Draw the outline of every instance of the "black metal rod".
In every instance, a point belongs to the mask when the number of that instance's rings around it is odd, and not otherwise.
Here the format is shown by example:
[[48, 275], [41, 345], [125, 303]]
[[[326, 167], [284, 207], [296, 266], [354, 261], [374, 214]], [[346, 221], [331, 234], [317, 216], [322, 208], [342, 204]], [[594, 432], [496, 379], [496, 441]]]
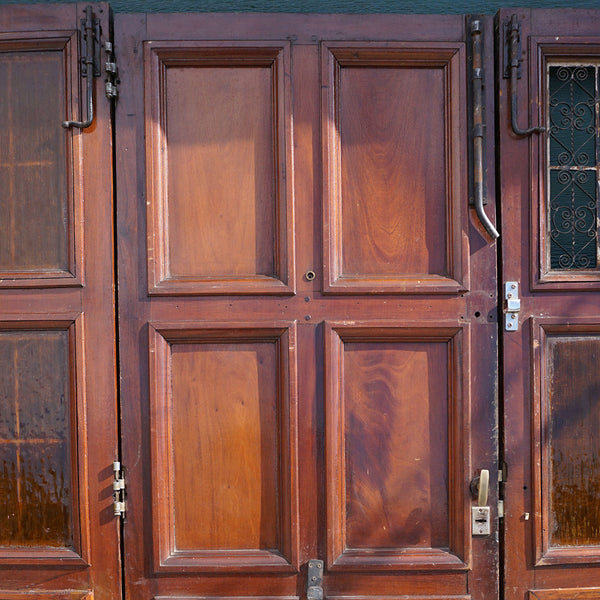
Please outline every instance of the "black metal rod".
[[81, 129], [89, 127], [92, 123], [94, 118], [93, 90], [94, 66], [94, 27], [92, 11], [92, 7], [88, 6], [86, 9], [85, 34], [86, 46], [86, 55], [85, 59], [87, 84], [86, 86], [87, 98], [87, 119], [84, 121], [64, 121], [61, 125], [65, 128], [76, 127]]
[[493, 239], [498, 239], [500, 235], [484, 211], [484, 179], [483, 156], [483, 102], [482, 81], [483, 77], [482, 62], [482, 54], [481, 25], [479, 19], [471, 22], [471, 31], [473, 46], [473, 71], [472, 75], [473, 87], [473, 177], [475, 201], [475, 207], [479, 220]]
[[518, 136], [527, 136], [536, 133], [543, 133], [546, 129], [542, 126], [532, 127], [525, 129], [520, 128], [518, 124], [518, 103], [517, 88], [518, 70], [520, 61], [519, 50], [519, 39], [520, 33], [517, 15], [512, 15], [509, 29], [510, 57], [510, 74], [511, 96], [511, 124], [513, 132]]

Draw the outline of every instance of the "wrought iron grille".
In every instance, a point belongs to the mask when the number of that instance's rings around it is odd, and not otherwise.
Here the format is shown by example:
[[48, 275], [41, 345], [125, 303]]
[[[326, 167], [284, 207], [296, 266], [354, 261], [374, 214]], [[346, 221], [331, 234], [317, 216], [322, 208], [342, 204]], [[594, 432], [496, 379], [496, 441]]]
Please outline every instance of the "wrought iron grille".
[[547, 124], [549, 209], [550, 267], [555, 270], [594, 270], [599, 266], [598, 249], [598, 197], [600, 165], [599, 78], [597, 65], [550, 65], [548, 71], [548, 120]]

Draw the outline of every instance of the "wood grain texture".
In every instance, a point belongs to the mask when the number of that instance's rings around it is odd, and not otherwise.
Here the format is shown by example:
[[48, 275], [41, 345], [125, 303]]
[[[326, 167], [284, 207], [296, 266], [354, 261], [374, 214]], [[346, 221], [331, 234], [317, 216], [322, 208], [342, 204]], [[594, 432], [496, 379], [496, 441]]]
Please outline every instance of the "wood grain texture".
[[288, 205], [289, 189], [285, 179], [286, 164], [289, 159], [290, 136], [287, 83], [283, 75], [288, 60], [286, 48], [200, 45], [191, 43], [178, 49], [172, 45], [146, 44], [147, 117], [150, 202], [148, 232], [150, 283], [152, 292], [215, 293], [238, 292], [257, 293], [287, 293], [293, 268], [293, 256], [288, 245], [294, 237], [291, 230], [293, 213]]
[[81, 173], [73, 167], [81, 151], [80, 139], [60, 125], [72, 113], [79, 94], [71, 86], [77, 70], [76, 35], [68, 31], [54, 32], [34, 32], [21, 39], [3, 39], [0, 31], [0, 77], [9, 100], [1, 104], [0, 117], [5, 134], [0, 142], [0, 185], [4, 191], [0, 200], [0, 207], [5, 215], [0, 243], [0, 287], [48, 287], [81, 285], [82, 269], [81, 242]]
[[[294, 527], [297, 490], [293, 487], [291, 471], [294, 463], [295, 394], [289, 386], [294, 370], [294, 357], [287, 348], [294, 329], [255, 327], [240, 330], [216, 325], [188, 329], [163, 325], [151, 329], [152, 368], [155, 375], [152, 401], [153, 445], [156, 461], [153, 502], [158, 521], [155, 542], [160, 552], [156, 569], [173, 571], [182, 568], [198, 570], [290, 569], [296, 555]], [[170, 473], [170, 481], [164, 481], [163, 473]]]
[[459, 445], [465, 421], [456, 420], [456, 415], [463, 415], [462, 383], [457, 362], [462, 335], [459, 329], [391, 326], [348, 326], [329, 324], [326, 334], [327, 384], [328, 525], [331, 532], [328, 541], [329, 568], [420, 568], [425, 569], [464, 568], [465, 536], [466, 523], [460, 519], [462, 503], [458, 498], [463, 492], [456, 487], [464, 474]]
[[[46, 432], [45, 440], [59, 439], [55, 421], [58, 412], [45, 412], [52, 401], [56, 379], [66, 379], [68, 388], [68, 450], [58, 451], [58, 444], [23, 453], [22, 466], [35, 471], [35, 478], [28, 475], [31, 488], [20, 500], [29, 502], [27, 518], [49, 528], [48, 536], [54, 535], [56, 527], [38, 515], [29, 501], [47, 492], [49, 500], [60, 495], [60, 511], [70, 502], [71, 539], [43, 545], [1, 545], [0, 560], [3, 566], [2, 597], [77, 598], [113, 599], [121, 593], [120, 558], [114, 549], [119, 547], [119, 525], [113, 514], [111, 464], [117, 454], [116, 370], [114, 296], [112, 141], [110, 102], [105, 98], [103, 78], [94, 79], [95, 120], [85, 131], [62, 129], [61, 122], [67, 118], [79, 118], [85, 82], [79, 75], [78, 32], [86, 5], [55, 6], [47, 5], [36, 7], [3, 7], [0, 11], [0, 61], [4, 66], [13, 59], [18, 79], [12, 81], [13, 101], [4, 69], [0, 111], [12, 110], [17, 121], [4, 112], [5, 125], [1, 145], [12, 141], [12, 165], [20, 169], [9, 203], [16, 203], [31, 222], [26, 244], [19, 250], [31, 267], [3, 265], [0, 286], [0, 336], [12, 332], [65, 337], [64, 347], [50, 349], [42, 343], [34, 343], [22, 374], [31, 382], [19, 390], [29, 396], [29, 441]], [[106, 37], [110, 29], [108, 4], [98, 3], [92, 8]], [[59, 477], [66, 483], [68, 475], [57, 466], [61, 461], [70, 463], [69, 501], [65, 500]], [[101, 63], [108, 59], [101, 49]], [[38, 164], [52, 160], [52, 166]], [[42, 420], [45, 430], [36, 425]]]
[[464, 214], [457, 199], [465, 182], [459, 158], [465, 148], [458, 142], [464, 117], [460, 110], [460, 47], [421, 47], [417, 45], [379, 46], [366, 44], [346, 46], [323, 43], [323, 126], [324, 148], [325, 272], [329, 293], [339, 289], [340, 293], [407, 292], [433, 292], [460, 288], [465, 259], [459, 233]]

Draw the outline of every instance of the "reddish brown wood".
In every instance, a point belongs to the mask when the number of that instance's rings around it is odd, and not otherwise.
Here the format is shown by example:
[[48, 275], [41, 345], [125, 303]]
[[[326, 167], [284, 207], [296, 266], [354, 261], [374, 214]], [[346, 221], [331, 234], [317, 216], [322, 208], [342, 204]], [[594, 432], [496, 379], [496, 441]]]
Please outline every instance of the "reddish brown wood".
[[292, 323], [238, 323], [152, 324], [150, 333], [151, 425], [153, 459], [153, 486], [155, 570], [161, 572], [232, 570], [290, 571], [297, 567], [297, 508], [299, 492], [295, 484], [297, 424], [295, 329]]
[[[50, 349], [44, 343], [27, 344], [30, 360], [17, 361], [18, 394], [14, 387], [9, 398], [20, 400], [20, 433], [32, 439], [55, 440], [63, 436], [68, 450], [63, 459], [53, 458], [51, 452], [24, 452], [22, 460], [47, 461], [48, 483], [29, 489], [39, 496], [50, 484], [56, 459], [56, 477], [60, 474], [60, 461], [67, 472], [64, 481], [71, 488], [64, 506], [70, 510], [71, 532], [64, 530], [61, 539], [45, 541], [39, 533], [30, 545], [17, 537], [14, 544], [3, 544], [0, 550], [2, 570], [2, 596], [11, 599], [34, 597], [54, 599], [113, 599], [120, 594], [119, 522], [112, 515], [112, 461], [117, 457], [116, 364], [115, 344], [112, 167], [110, 104], [104, 97], [102, 79], [95, 80], [96, 120], [86, 131], [66, 131], [60, 124], [66, 117], [79, 116], [82, 83], [79, 75], [78, 32], [85, 5], [72, 4], [68, 7], [1, 7], [0, 12], [0, 58], [4, 68], [13, 58], [29, 90], [19, 91], [20, 82], [11, 81], [17, 106], [11, 103], [6, 68], [3, 72], [3, 109], [13, 113], [4, 123], [15, 131], [5, 132], [2, 151], [3, 170], [19, 169], [20, 181], [9, 178], [3, 197], [15, 210], [22, 202], [27, 205], [32, 228], [18, 228], [18, 261], [4, 266], [0, 295], [0, 336], [11, 336], [25, 340], [60, 336], [65, 347]], [[57, 377], [61, 382], [69, 414], [63, 435], [56, 429], [52, 410], [46, 410], [55, 397]], [[20, 502], [51, 537], [55, 528], [44, 516], [43, 504], [37, 508], [27, 507], [24, 495]], [[109, 32], [109, 9], [107, 4], [96, 4], [93, 9], [105, 34]], [[48, 61], [56, 66], [51, 70], [37, 68]], [[38, 429], [41, 410], [46, 429]], [[39, 485], [45, 470], [36, 468]], [[47, 161], [52, 162], [53, 176], [49, 176]], [[7, 411], [4, 396], [0, 413]]]
[[290, 80], [284, 76], [290, 61], [289, 45], [275, 47], [265, 43], [212, 44], [192, 42], [181, 44], [149, 42], [145, 45], [146, 68], [144, 80], [149, 89], [146, 96], [147, 186], [149, 193], [148, 273], [151, 292], [168, 294], [263, 293], [287, 294], [293, 291], [288, 284], [294, 279], [292, 179], [285, 176], [285, 167], [291, 156]]
[[466, 183], [461, 167], [466, 151], [464, 135], [464, 89], [460, 86], [464, 76], [464, 46], [437, 43], [401, 44], [356, 43], [351, 44], [333, 43], [322, 44], [322, 100], [324, 191], [324, 264], [325, 292], [336, 293], [411, 292], [418, 293], [455, 292], [467, 285], [466, 251], [460, 233], [465, 224], [466, 208], [461, 201]]
[[[596, 477], [592, 474], [576, 481], [567, 477], [556, 453], [567, 454], [566, 471], [581, 450], [576, 440], [581, 434], [588, 438], [582, 442], [595, 449], [597, 432], [583, 427], [582, 422], [592, 427], [596, 419], [593, 405], [585, 406], [586, 417], [577, 416], [585, 397], [584, 389], [594, 380], [581, 373], [580, 366], [587, 365], [594, 355], [582, 356], [583, 347], [591, 352], [597, 338], [598, 272], [552, 271], [548, 263], [546, 164], [546, 135], [534, 135], [530, 138], [516, 138], [510, 130], [510, 88], [499, 73], [500, 176], [502, 199], [503, 280], [520, 281], [521, 327], [518, 332], [504, 333], [504, 443], [509, 475], [505, 490], [507, 512], [505, 520], [505, 591], [507, 600], [522, 599], [529, 590], [529, 598], [579, 597], [569, 588], [598, 586], [600, 571], [597, 567], [597, 546], [576, 539], [578, 530], [596, 521], [595, 512], [588, 509], [594, 498], [586, 488]], [[520, 18], [523, 47], [522, 77], [517, 85], [521, 126], [547, 123], [546, 76], [548, 63], [564, 61], [598, 61], [600, 44], [597, 35], [600, 14], [593, 11], [504, 10], [498, 16], [499, 29], [514, 13]], [[566, 502], [558, 493], [563, 482], [580, 492]], [[586, 520], [586, 524], [564, 521], [565, 510]], [[578, 569], [567, 569], [564, 565], [577, 563]]]
[[465, 517], [465, 494], [460, 483], [466, 477], [462, 441], [470, 427], [465, 409], [467, 392], [459, 358], [470, 350], [463, 347], [463, 333], [460, 328], [434, 327], [430, 324], [363, 323], [350, 325], [326, 323], [326, 414], [328, 525], [330, 533], [328, 560], [330, 569], [413, 569], [466, 568], [470, 552], [469, 521]]
[[[353, 568], [327, 570], [324, 585], [327, 596], [383, 596], [494, 597], [497, 592], [497, 543], [493, 537], [471, 541], [469, 480], [482, 468], [495, 468], [494, 410], [495, 384], [495, 337], [492, 311], [495, 303], [495, 247], [468, 225], [466, 149], [466, 44], [463, 19], [435, 19], [417, 32], [412, 17], [264, 16], [170, 15], [120, 15], [116, 20], [116, 36], [121, 58], [120, 75], [132, 84], [123, 89], [117, 113], [118, 211], [120, 325], [124, 440], [124, 460], [130, 483], [128, 521], [125, 536], [127, 594], [133, 597], [211, 596], [226, 597], [304, 596], [306, 585], [306, 562], [331, 552], [327, 511], [346, 512], [341, 496], [327, 493], [331, 469], [347, 469], [348, 455], [333, 463], [328, 452], [345, 427], [332, 425], [328, 382], [338, 376], [326, 351], [326, 321], [350, 328], [359, 321], [363, 340], [344, 340], [350, 347], [375, 344], [388, 358], [412, 343], [397, 333], [405, 327], [441, 365], [428, 401], [442, 403], [447, 412], [437, 416], [449, 429], [434, 445], [440, 456], [423, 447], [423, 460], [447, 476], [450, 490], [434, 519], [433, 530], [411, 548], [405, 535], [366, 539], [355, 510], [349, 521], [359, 554], [348, 559]], [[160, 241], [166, 226], [154, 200], [172, 166], [163, 162], [155, 134], [161, 137], [159, 111], [169, 115], [169, 93], [158, 93], [151, 78], [143, 78], [145, 44], [147, 69], [159, 54], [177, 70], [209, 56], [218, 75], [203, 80], [220, 85], [201, 93], [218, 99], [226, 70], [214, 57], [229, 53], [232, 77], [240, 70], [241, 54], [248, 60], [248, 77], [256, 83], [267, 68], [251, 62], [263, 51], [283, 56], [284, 97], [286, 142], [294, 152], [279, 153], [276, 177], [285, 172], [285, 242], [276, 255], [296, 262], [297, 272], [275, 273], [293, 295], [278, 298], [256, 274], [251, 284], [235, 279], [240, 260], [239, 240], [219, 241], [219, 262], [210, 282], [164, 280], [156, 261], [169, 258]], [[323, 223], [324, 202], [331, 201], [322, 192], [321, 90], [328, 80], [320, 74], [320, 49], [335, 47], [335, 52], [356, 47], [366, 54], [364, 69], [375, 94], [388, 90], [381, 56], [393, 62], [391, 70], [420, 81], [419, 95], [403, 92], [413, 111], [419, 97], [447, 112], [432, 118], [445, 132], [429, 131], [445, 148], [435, 149], [439, 173], [434, 173], [436, 200], [427, 200], [440, 209], [433, 219], [444, 240], [431, 240], [436, 271], [445, 271], [434, 284], [409, 272], [410, 285], [400, 279], [408, 272], [422, 269], [412, 258], [396, 254], [397, 268], [358, 257], [369, 244], [358, 240], [355, 255], [366, 275], [384, 271], [384, 277], [366, 277], [356, 296], [341, 288], [328, 296], [322, 269], [329, 234]], [[263, 367], [271, 383], [276, 372], [281, 380], [280, 397], [297, 398], [297, 423], [291, 410], [279, 424], [279, 448], [291, 450], [278, 459], [289, 466], [276, 494], [286, 502], [258, 501], [249, 485], [247, 513], [255, 515], [259, 505], [290, 508], [289, 528], [281, 527], [279, 535], [289, 535], [273, 553], [255, 542], [260, 527], [243, 523], [236, 532], [222, 532], [221, 516], [231, 509], [231, 524], [243, 517], [237, 504], [226, 499], [220, 507], [206, 497], [203, 503], [216, 516], [201, 535], [202, 507], [193, 515], [193, 498], [170, 498], [168, 464], [199, 477], [212, 468], [195, 450], [194, 429], [219, 457], [225, 421], [210, 422], [204, 433], [198, 425], [208, 407], [232, 410], [228, 395], [238, 395], [256, 406], [255, 376], [238, 372], [248, 367], [239, 354], [252, 346], [266, 352]], [[229, 444], [233, 456], [218, 459], [223, 468], [210, 482], [217, 482], [232, 467], [243, 481], [257, 471], [257, 456], [244, 460], [234, 448], [248, 448], [263, 429], [253, 412]], [[211, 363], [219, 373], [235, 372], [221, 388], [211, 382], [205, 388], [192, 380], [208, 377], [199, 355], [224, 347], [230, 364]], [[266, 349], [283, 323], [296, 323], [296, 335], [282, 342], [276, 368]], [[170, 523], [178, 524], [173, 512], [180, 511], [191, 530], [181, 551], [171, 544]], [[415, 508], [415, 486], [402, 485], [391, 477], [387, 492], [401, 495], [399, 506]], [[193, 215], [193, 200], [182, 196], [187, 213], [200, 221], [196, 238], [186, 233], [187, 222], [177, 226], [202, 253], [203, 214]], [[369, 371], [359, 365], [345, 373], [356, 390], [368, 389]], [[383, 176], [373, 180], [375, 204], [382, 212], [390, 199]], [[186, 443], [170, 438], [167, 408], [196, 422], [195, 426], [182, 418], [177, 426]], [[365, 114], [374, 117], [365, 83], [354, 78], [349, 92], [363, 100]], [[281, 90], [274, 87], [270, 111], [241, 100], [264, 125]], [[202, 186], [191, 158], [173, 167]], [[356, 400], [351, 409], [374, 430], [380, 425]], [[176, 397], [205, 395], [208, 405], [187, 407]], [[373, 434], [363, 444], [375, 459], [385, 463]], [[400, 171], [409, 173], [412, 155], [393, 155]], [[414, 414], [409, 400], [393, 404], [396, 415]], [[422, 88], [430, 81], [444, 97], [430, 100]], [[355, 158], [359, 189], [370, 178]], [[422, 384], [405, 373], [401, 384], [423, 391]], [[274, 404], [268, 384], [260, 395], [267, 409]], [[283, 223], [274, 219], [278, 226], [265, 232], [280, 242]], [[192, 255], [180, 254], [194, 271], [203, 267]], [[274, 163], [275, 152], [262, 148], [257, 156]], [[214, 136], [232, 131], [205, 123]], [[269, 537], [274, 516], [260, 520]], [[412, 71], [421, 58], [425, 64], [421, 79]], [[384, 287], [390, 272], [402, 285]], [[274, 564], [276, 554], [287, 563], [287, 573]], [[224, 105], [221, 113], [239, 120], [234, 109]], [[214, 172], [229, 173], [227, 162], [215, 165]], [[392, 561], [385, 557], [384, 542], [393, 547]], [[179, 457], [189, 456], [190, 465], [177, 467]], [[287, 367], [299, 377], [280, 378]], [[416, 229], [402, 222], [403, 236]], [[197, 93], [191, 83], [178, 91]], [[426, 132], [424, 113], [416, 126]], [[384, 510], [396, 514], [391, 498]], [[381, 518], [372, 502], [369, 515]], [[361, 125], [348, 124], [349, 130], [361, 132]], [[286, 544], [298, 554], [288, 559]], [[172, 97], [182, 107], [192, 102]], [[199, 206], [209, 206], [209, 199], [201, 198]], [[244, 200], [257, 206], [251, 193]], [[176, 365], [185, 352], [193, 355]], [[361, 70], [346, 67], [353, 77]], [[392, 361], [389, 374], [400, 368]], [[247, 331], [262, 332], [245, 339]]]

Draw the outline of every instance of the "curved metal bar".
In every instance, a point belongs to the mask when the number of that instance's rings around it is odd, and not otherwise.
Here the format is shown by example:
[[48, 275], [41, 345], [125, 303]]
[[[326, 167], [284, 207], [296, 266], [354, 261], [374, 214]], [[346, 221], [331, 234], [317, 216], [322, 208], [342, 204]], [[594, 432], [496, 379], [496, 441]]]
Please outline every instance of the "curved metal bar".
[[474, 169], [473, 178], [475, 197], [475, 207], [479, 220], [494, 240], [499, 238], [499, 234], [484, 210], [484, 179], [483, 156], [483, 104], [482, 83], [483, 75], [481, 58], [482, 54], [481, 26], [480, 21], [476, 20], [471, 23], [471, 30], [473, 45], [473, 161]]
[[520, 61], [519, 50], [520, 27], [518, 22], [517, 15], [512, 15], [509, 28], [510, 44], [510, 74], [511, 96], [511, 124], [513, 132], [518, 136], [527, 136], [536, 133], [544, 133], [546, 128], [542, 126], [532, 127], [525, 129], [520, 128], [518, 124], [518, 105], [517, 88], [518, 70]]
[[86, 48], [86, 55], [85, 59], [87, 84], [86, 86], [87, 98], [87, 117], [85, 121], [63, 121], [61, 125], [65, 128], [76, 127], [82, 129], [89, 127], [92, 123], [94, 118], [93, 90], [94, 68], [94, 28], [91, 5], [86, 8], [85, 32]]

